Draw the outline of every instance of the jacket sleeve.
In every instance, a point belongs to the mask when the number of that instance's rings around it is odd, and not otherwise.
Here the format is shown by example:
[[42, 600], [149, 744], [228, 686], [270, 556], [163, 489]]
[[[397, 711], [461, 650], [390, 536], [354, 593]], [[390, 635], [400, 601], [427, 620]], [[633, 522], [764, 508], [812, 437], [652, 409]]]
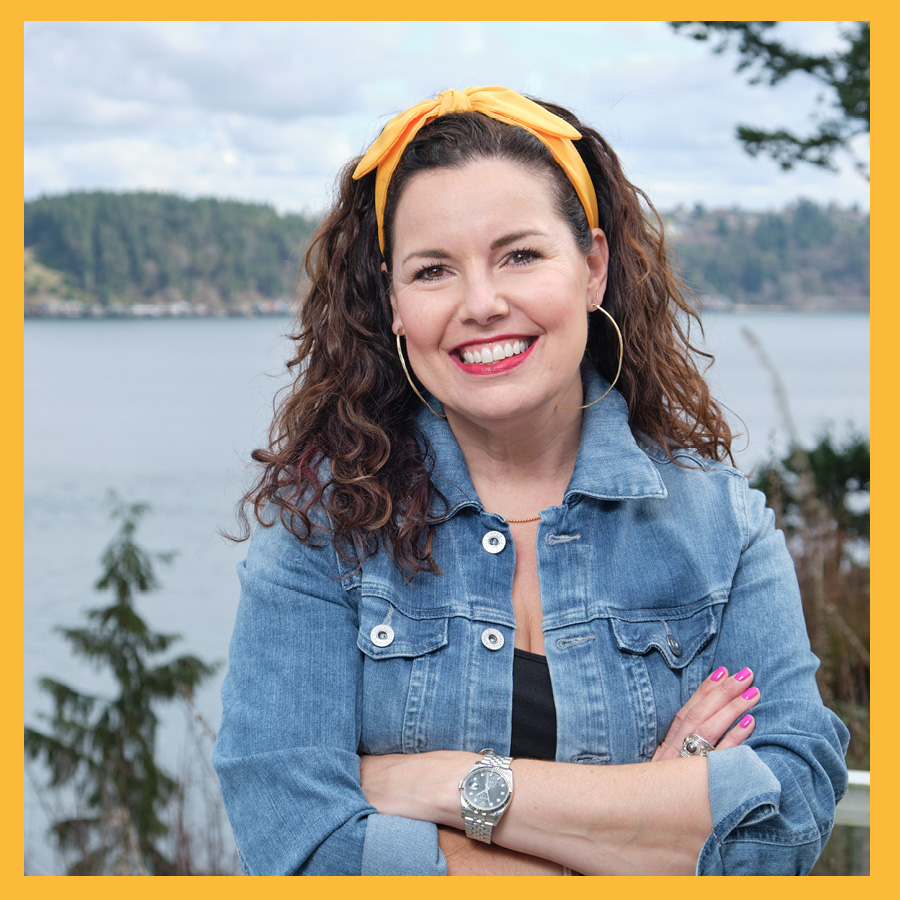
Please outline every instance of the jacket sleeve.
[[357, 644], [358, 620], [351, 594], [339, 580], [336, 554], [326, 533], [321, 550], [301, 544], [277, 519], [273, 527], [256, 527], [246, 560], [238, 566], [242, 589], [223, 692], [223, 718], [213, 758], [244, 871], [254, 875], [445, 875], [447, 865], [438, 847], [435, 824], [381, 815], [368, 804], [360, 786], [359, 757], [362, 663]]
[[704, 875], [807, 875], [832, 831], [836, 803], [847, 790], [847, 775], [844, 757], [849, 737], [846, 726], [822, 703], [814, 677], [820, 661], [811, 652], [793, 564], [781, 532], [774, 527], [774, 513], [765, 507], [765, 495], [747, 488], [746, 478], [733, 478], [739, 509], [744, 510], [745, 544], [723, 615], [715, 665], [726, 665], [732, 673], [745, 665], [751, 668], [762, 698], [753, 711], [757, 724], [751, 738], [736, 748], [711, 753], [708, 758], [709, 789], [714, 829], [701, 852], [696, 873]]

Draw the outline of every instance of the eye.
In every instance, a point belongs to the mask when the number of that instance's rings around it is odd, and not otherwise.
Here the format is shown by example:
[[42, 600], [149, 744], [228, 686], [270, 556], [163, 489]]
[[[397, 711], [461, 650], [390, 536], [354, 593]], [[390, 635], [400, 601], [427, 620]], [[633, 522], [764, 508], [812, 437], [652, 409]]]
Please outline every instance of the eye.
[[445, 273], [444, 265], [438, 264], [432, 264], [419, 269], [413, 276], [414, 280], [429, 282], [439, 280]]
[[507, 259], [512, 265], [525, 265], [540, 258], [540, 252], [530, 249], [517, 249], [508, 254]]

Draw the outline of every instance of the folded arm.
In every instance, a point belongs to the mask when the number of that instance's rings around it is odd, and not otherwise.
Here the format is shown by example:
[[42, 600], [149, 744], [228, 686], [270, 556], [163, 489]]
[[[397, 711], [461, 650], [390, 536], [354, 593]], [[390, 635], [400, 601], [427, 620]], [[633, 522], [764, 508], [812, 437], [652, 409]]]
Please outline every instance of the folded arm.
[[431, 823], [379, 815], [366, 800], [359, 782], [359, 757], [362, 662], [357, 646], [358, 616], [345, 585], [337, 578], [334, 547], [306, 548], [279, 524], [255, 531], [246, 562], [239, 566], [242, 590], [223, 693], [223, 717], [213, 758], [244, 869], [249, 874], [272, 875], [313, 874], [336, 875], [442, 875], [447, 871], [437, 843], [437, 828]]
[[[680, 712], [651, 763], [617, 766], [593, 766], [522, 759], [513, 761], [514, 800], [493, 833], [493, 842], [501, 847], [568, 867], [584, 874], [694, 874], [699, 854], [713, 829], [706, 759], [682, 759], [679, 754], [683, 739], [695, 731], [723, 750], [741, 745], [753, 731], [754, 719], [748, 712], [759, 700], [759, 691], [751, 686], [752, 673], [744, 668], [731, 678], [719, 668], [703, 684]], [[369, 801], [382, 812], [435, 822], [438, 826], [461, 828], [458, 783], [480, 755], [456, 751], [438, 751], [430, 753], [363, 758], [361, 769], [363, 788]], [[485, 862], [485, 850], [467, 867], [448, 859], [448, 874], [474, 874]], [[510, 859], [497, 853], [497, 865], [506, 868]]]

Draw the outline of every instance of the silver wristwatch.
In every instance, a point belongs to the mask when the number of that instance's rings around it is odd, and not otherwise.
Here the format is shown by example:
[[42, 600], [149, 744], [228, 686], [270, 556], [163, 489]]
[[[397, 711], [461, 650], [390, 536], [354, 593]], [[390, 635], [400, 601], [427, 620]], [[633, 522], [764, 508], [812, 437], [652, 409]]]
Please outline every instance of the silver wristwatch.
[[490, 844], [493, 827], [497, 824], [511, 802], [513, 790], [513, 780], [510, 764], [514, 759], [497, 755], [493, 748], [480, 751], [485, 756], [474, 764], [459, 785], [462, 817], [465, 823], [465, 830], [468, 837]]

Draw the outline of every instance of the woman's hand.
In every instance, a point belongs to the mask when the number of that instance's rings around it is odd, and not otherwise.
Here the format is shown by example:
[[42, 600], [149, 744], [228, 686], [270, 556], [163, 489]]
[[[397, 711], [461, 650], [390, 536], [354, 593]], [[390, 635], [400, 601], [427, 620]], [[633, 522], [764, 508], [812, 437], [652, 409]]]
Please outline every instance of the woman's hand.
[[[747, 712], [758, 703], [760, 695], [758, 688], [752, 687], [753, 673], [749, 668], [742, 669], [730, 678], [725, 667], [718, 667], [701, 685], [677, 714], [663, 742], [657, 749], [653, 757], [653, 761], [678, 758], [685, 738], [692, 732], [698, 734], [719, 750], [738, 746], [752, 734], [755, 726], [754, 717]], [[729, 731], [729, 727], [736, 720], [740, 721]]]

